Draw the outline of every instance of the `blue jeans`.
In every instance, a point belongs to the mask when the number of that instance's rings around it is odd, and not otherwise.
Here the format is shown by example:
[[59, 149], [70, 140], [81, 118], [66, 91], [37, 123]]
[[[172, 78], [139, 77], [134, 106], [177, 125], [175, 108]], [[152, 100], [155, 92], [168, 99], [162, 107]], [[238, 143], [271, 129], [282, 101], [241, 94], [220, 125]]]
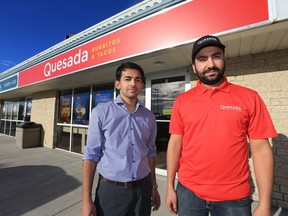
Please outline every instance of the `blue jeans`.
[[227, 201], [213, 202], [204, 200], [195, 195], [192, 191], [183, 186], [179, 181], [176, 189], [178, 201], [178, 216], [208, 216], [210, 212], [211, 216], [251, 216], [251, 201], [249, 197], [243, 199]]

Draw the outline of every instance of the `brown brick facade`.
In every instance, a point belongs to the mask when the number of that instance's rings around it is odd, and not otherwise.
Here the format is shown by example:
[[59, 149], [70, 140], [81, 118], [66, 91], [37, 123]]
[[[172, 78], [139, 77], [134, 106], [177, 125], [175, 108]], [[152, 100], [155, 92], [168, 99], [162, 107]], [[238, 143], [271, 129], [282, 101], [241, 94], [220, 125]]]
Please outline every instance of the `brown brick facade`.
[[56, 139], [56, 132], [57, 114], [57, 110], [58, 106], [57, 103], [58, 95], [58, 91], [54, 90], [55, 91], [51, 91], [41, 92], [37, 93], [32, 96], [32, 104], [31, 117], [31, 121], [42, 125], [41, 135], [42, 145], [49, 148], [53, 148], [55, 147]]

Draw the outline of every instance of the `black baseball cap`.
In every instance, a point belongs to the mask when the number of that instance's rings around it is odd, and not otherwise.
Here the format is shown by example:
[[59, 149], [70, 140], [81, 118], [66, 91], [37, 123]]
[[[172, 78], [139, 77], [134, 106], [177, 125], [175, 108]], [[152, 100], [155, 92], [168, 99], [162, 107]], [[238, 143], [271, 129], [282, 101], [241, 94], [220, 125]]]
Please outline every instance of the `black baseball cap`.
[[210, 35], [205, 35], [207, 36], [204, 36], [195, 41], [194, 46], [193, 44], [192, 55], [192, 61], [194, 64], [195, 60], [195, 55], [202, 49], [209, 46], [215, 46], [221, 48], [223, 51], [224, 53], [225, 49], [225, 45], [222, 44], [218, 37]]

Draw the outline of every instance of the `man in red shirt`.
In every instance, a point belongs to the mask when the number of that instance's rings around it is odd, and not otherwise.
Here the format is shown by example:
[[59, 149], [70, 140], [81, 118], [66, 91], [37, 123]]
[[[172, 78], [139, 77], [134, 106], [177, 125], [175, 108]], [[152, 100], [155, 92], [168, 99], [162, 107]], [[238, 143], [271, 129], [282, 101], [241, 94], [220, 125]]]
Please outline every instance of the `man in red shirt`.
[[[175, 101], [172, 112], [169, 131], [171, 135], [167, 151], [167, 187], [166, 204], [169, 211], [180, 216], [207, 216], [209, 212], [213, 216], [245, 216], [251, 215], [251, 209], [248, 158], [248, 140], [250, 145], [259, 194], [259, 205], [254, 212], [253, 216], [270, 216], [271, 195], [273, 182], [273, 154], [268, 138], [277, 136], [272, 120], [263, 101], [256, 91], [229, 83], [224, 75], [225, 69], [225, 62], [224, 57], [225, 47], [217, 37], [208, 35], [199, 39], [194, 43], [192, 53], [192, 67], [194, 72], [199, 78], [197, 86], [178, 96]], [[176, 192], [174, 188], [175, 177], [178, 171], [178, 182]]]

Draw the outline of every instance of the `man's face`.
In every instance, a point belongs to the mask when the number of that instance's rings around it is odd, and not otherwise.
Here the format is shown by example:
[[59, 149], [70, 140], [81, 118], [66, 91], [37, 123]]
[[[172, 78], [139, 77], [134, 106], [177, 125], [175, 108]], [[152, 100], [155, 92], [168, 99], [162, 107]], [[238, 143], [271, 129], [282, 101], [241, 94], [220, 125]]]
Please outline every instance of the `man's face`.
[[220, 85], [225, 72], [225, 68], [224, 53], [222, 49], [214, 46], [209, 46], [211, 47], [206, 47], [202, 49], [196, 54], [195, 59], [195, 63], [192, 65], [194, 73], [196, 73], [196, 74], [201, 82], [204, 86], [212, 87], [216, 87]]
[[136, 99], [140, 93], [143, 87], [143, 84], [141, 74], [137, 69], [127, 69], [124, 71], [122, 71], [122, 74], [120, 80], [115, 82], [115, 86], [120, 92], [121, 97], [125, 100], [126, 99]]

